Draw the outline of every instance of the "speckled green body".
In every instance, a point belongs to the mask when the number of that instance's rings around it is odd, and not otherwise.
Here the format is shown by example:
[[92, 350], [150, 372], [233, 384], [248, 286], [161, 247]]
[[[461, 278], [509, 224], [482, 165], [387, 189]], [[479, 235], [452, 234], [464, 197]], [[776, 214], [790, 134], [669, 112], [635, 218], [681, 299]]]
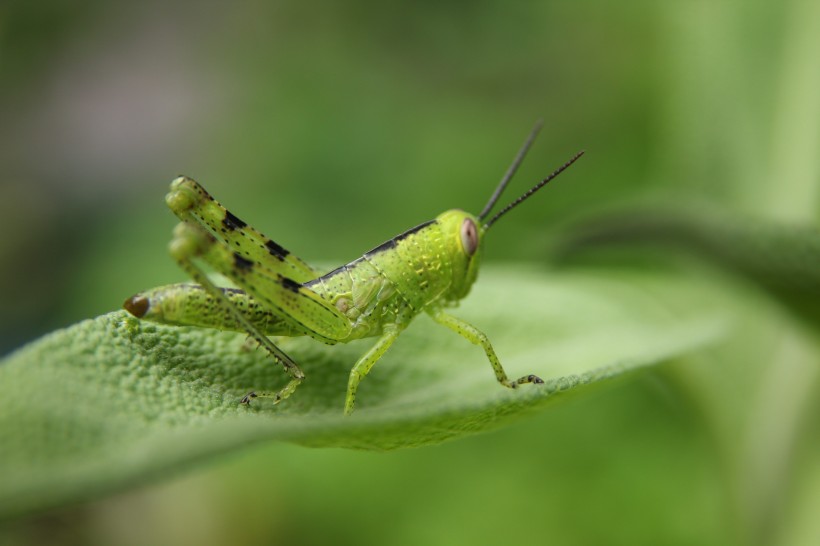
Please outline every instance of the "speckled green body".
[[[300, 367], [267, 336], [308, 336], [327, 344], [345, 343], [360, 338], [377, 337], [376, 344], [359, 359], [351, 370], [345, 402], [345, 414], [352, 413], [359, 383], [416, 315], [422, 312], [484, 349], [499, 383], [512, 389], [523, 383], [542, 383], [538, 377], [530, 374], [513, 381], [509, 380], [485, 333], [443, 311], [466, 296], [476, 279], [484, 234], [499, 217], [540, 188], [578, 158], [580, 154], [482, 225], [515, 168], [510, 169], [479, 217], [454, 208], [383, 243], [356, 260], [323, 275], [224, 208], [194, 180], [182, 176], [173, 181], [165, 202], [181, 221], [170, 244], [171, 254], [196, 283], [171, 285], [143, 291], [126, 300], [124, 308], [138, 318], [168, 324], [206, 327], [245, 331], [280, 362], [291, 379], [279, 392], [251, 392], [241, 400], [245, 404], [257, 397], [273, 397], [276, 403], [290, 396], [305, 377]], [[202, 262], [226, 277], [239, 288], [219, 288], [203, 270]], [[537, 132], [536, 128], [515, 160], [516, 167]]]
[[468, 293], [476, 277], [479, 257], [476, 253], [469, 259], [462, 249], [459, 228], [467, 217], [477, 222], [474, 216], [459, 210], [451, 210], [442, 214], [433, 221], [422, 224], [375, 248], [358, 259], [305, 284], [337, 307], [351, 322], [352, 328], [348, 337], [338, 340], [344, 342], [356, 339], [382, 335], [385, 324], [405, 328], [417, 314], [437, 308], [453, 306]]
[[[170, 246], [171, 253], [197, 283], [176, 284], [147, 290], [127, 299], [125, 308], [139, 318], [167, 324], [230, 329], [247, 332], [280, 361], [291, 376], [290, 384], [277, 393], [252, 392], [242, 401], [261, 396], [273, 396], [277, 402], [289, 396], [305, 377], [295, 362], [266, 336], [308, 336], [328, 344], [345, 343], [360, 338], [379, 337], [375, 346], [356, 363], [351, 374], [345, 406], [347, 414], [352, 412], [358, 383], [415, 316], [423, 311], [466, 336], [465, 332], [442, 313], [442, 309], [454, 305], [468, 293], [477, 275], [482, 231], [475, 216], [460, 210], [450, 210], [381, 244], [354, 261], [322, 275], [225, 209], [192, 179], [181, 177], [173, 182], [166, 201], [181, 220]], [[234, 282], [239, 288], [218, 288], [197, 264], [201, 260]], [[499, 380], [509, 384], [493, 352], [491, 359]]]
[[[419, 312], [457, 305], [458, 301], [467, 295], [477, 276], [480, 247], [470, 257], [464, 253], [460, 236], [460, 227], [466, 218], [477, 223], [477, 218], [460, 210], [451, 210], [379, 245], [359, 258], [324, 275], [317, 275], [301, 284], [332, 305], [346, 320], [346, 326], [323, 336], [272, 306], [260, 305], [242, 289], [221, 289], [225, 299], [255, 327], [267, 336], [310, 336], [330, 344], [347, 342], [358, 339], [383, 335], [385, 326], [405, 328]], [[139, 318], [172, 325], [187, 325], [244, 331], [243, 325], [225, 314], [220, 302], [199, 284], [183, 283], [146, 290], [134, 297], [146, 299], [149, 305]]]

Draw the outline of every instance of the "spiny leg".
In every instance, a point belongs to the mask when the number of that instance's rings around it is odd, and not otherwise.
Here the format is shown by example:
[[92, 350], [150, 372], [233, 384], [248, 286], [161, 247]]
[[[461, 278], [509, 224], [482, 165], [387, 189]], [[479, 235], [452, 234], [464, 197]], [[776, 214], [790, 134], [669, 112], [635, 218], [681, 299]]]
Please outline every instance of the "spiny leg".
[[353, 412], [357, 390], [360, 382], [369, 372], [373, 366], [384, 354], [400, 334], [401, 329], [396, 327], [386, 328], [384, 333], [373, 347], [364, 354], [356, 363], [351, 370], [348, 385], [345, 402], [344, 414], [349, 415]]
[[275, 242], [241, 220], [226, 209], [209, 194], [202, 186], [192, 179], [182, 176], [174, 180], [166, 197], [166, 203], [181, 220], [206, 228], [215, 236], [247, 259], [263, 263], [271, 269], [300, 283], [316, 278], [319, 274], [314, 269]]
[[202, 269], [194, 263], [192, 259], [200, 254], [204, 246], [209, 244], [211, 236], [200, 229], [196, 229], [184, 224], [179, 224], [169, 247], [171, 253], [181, 267], [214, 298], [239, 326], [243, 329], [271, 354], [277, 361], [281, 363], [291, 379], [285, 387], [277, 392], [251, 392], [240, 401], [245, 404], [249, 404], [251, 399], [257, 397], [273, 397], [275, 404], [290, 396], [304, 379], [304, 374], [292, 359], [267, 338], [229, 299], [221, 289], [212, 283]]
[[540, 384], [544, 381], [537, 376], [531, 374], [520, 378], [514, 381], [509, 380], [487, 336], [475, 327], [440, 310], [429, 313], [436, 322], [449, 328], [474, 344], [482, 346], [491, 364], [498, 382], [507, 387], [514, 388], [521, 384], [530, 383]]

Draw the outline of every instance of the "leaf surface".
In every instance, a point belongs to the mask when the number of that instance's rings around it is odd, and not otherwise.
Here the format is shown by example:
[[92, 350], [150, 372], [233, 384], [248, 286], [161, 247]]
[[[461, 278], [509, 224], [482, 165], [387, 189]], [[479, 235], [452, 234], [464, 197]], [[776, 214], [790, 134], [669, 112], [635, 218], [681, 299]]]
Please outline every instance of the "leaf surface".
[[250, 389], [275, 389], [285, 383], [285, 374], [261, 351], [249, 347], [242, 334], [151, 324], [119, 310], [47, 335], [7, 357], [0, 367], [0, 485], [0, 515], [10, 515], [90, 497], [133, 484], [144, 483], [156, 475], [257, 441], [280, 440], [318, 447], [341, 447], [376, 450], [427, 445], [490, 429], [572, 395], [586, 394], [596, 385], [695, 350], [726, 335], [732, 324], [731, 308], [716, 289], [682, 276], [616, 272], [558, 273], [521, 268], [487, 268], [471, 294], [455, 314], [487, 333], [511, 378], [534, 372], [546, 382], [509, 391], [497, 384], [482, 350], [422, 315], [411, 325], [361, 384], [353, 417], [341, 415], [349, 368], [374, 340], [329, 347], [307, 339], [283, 339], [280, 346], [300, 363], [308, 378], [290, 399], [278, 405], [259, 400], [251, 407], [240, 406], [239, 399]]

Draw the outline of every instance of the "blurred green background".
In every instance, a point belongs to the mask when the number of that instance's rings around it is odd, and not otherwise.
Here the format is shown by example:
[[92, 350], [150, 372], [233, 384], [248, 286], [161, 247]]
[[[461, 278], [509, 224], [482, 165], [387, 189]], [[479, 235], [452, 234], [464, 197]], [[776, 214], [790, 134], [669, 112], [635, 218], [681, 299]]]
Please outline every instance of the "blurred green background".
[[[454, 206], [478, 212], [536, 119], [546, 125], [507, 198], [520, 193], [582, 148], [588, 153], [568, 175], [501, 222], [486, 243], [486, 261], [546, 261], [554, 231], [580, 214], [635, 200], [704, 201], [721, 210], [790, 225], [817, 226], [820, 209], [820, 2], [806, 0], [623, 2], [600, 1], [438, 2], [74, 2], [6, 2], [0, 8], [0, 212], [6, 236], [0, 239], [0, 349], [5, 353], [57, 327], [116, 309], [125, 298], [142, 288], [185, 279], [165, 252], [174, 220], [162, 202], [168, 183], [176, 174], [192, 175], [238, 215], [308, 261], [340, 265], [403, 230]], [[501, 431], [431, 448], [381, 454], [263, 445], [132, 492], [2, 525], [0, 542], [78, 544], [254, 543], [427, 544], [534, 542], [565, 544], [816, 544], [820, 537], [820, 471], [817, 428], [817, 334], [768, 300], [760, 302], [754, 350], [741, 341], [717, 350], [708, 361], [685, 360]]]

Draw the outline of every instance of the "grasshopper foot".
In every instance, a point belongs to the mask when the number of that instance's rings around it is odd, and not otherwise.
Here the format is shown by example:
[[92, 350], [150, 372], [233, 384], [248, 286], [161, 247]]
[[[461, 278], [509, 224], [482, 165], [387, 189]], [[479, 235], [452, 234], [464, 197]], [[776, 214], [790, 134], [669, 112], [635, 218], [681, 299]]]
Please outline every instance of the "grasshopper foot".
[[[268, 392], [264, 392], [256, 393], [255, 391], [251, 391], [241, 399], [240, 404], [246, 405], [250, 406], [252, 399], [259, 398], [273, 398], [273, 403], [277, 404], [282, 401], [285, 397], [282, 392], [272, 393]], [[288, 393], [287, 393], [288, 395], [293, 389], [292, 387]]]
[[542, 384], [545, 382], [541, 378], [535, 375], [532, 374], [525, 376], [518, 379], [512, 383], [513, 389], [519, 385], [529, 383], [538, 384]]

